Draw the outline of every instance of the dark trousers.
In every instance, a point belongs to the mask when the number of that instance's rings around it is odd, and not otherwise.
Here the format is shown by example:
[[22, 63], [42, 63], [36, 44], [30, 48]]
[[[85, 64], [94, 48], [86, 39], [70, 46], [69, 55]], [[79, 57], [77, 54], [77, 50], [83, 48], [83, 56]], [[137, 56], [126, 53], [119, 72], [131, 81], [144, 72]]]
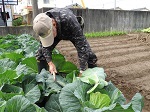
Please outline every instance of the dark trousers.
[[48, 65], [46, 61], [47, 60], [39, 60], [41, 61], [37, 61], [38, 71], [38, 73], [40, 73], [42, 69], [48, 70]]

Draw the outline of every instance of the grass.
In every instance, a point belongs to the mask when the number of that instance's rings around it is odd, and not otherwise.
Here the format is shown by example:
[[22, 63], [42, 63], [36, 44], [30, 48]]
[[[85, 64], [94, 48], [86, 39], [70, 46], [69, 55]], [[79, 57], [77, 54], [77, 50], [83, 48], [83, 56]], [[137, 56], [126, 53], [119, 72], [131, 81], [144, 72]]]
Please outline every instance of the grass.
[[118, 35], [122, 35], [127, 34], [126, 32], [112, 31], [110, 32], [107, 31], [103, 32], [95, 32], [89, 33], [85, 33], [85, 36], [88, 38], [103, 37], [114, 36]]
[[141, 31], [145, 33], [150, 33], [150, 27], [148, 28], [146, 28], [142, 30]]

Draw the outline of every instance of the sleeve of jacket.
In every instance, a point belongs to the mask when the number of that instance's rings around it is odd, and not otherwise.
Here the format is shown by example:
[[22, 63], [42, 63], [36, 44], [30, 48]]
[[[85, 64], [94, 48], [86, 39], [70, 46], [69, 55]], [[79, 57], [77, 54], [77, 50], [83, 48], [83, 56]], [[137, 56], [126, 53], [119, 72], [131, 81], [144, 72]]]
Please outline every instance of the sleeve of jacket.
[[77, 37], [74, 37], [73, 40], [70, 41], [73, 43], [77, 50], [78, 54], [79, 62], [80, 66], [80, 70], [84, 71], [86, 68], [89, 57], [89, 52], [90, 54], [91, 49], [88, 42], [85, 37], [86, 36], [81, 36]]
[[47, 62], [47, 63], [51, 61], [52, 61], [52, 52], [55, 47], [60, 41], [60, 39], [56, 37], [54, 39], [54, 43], [49, 47], [43, 47], [42, 54], [43, 52], [43, 55], [45, 58]]

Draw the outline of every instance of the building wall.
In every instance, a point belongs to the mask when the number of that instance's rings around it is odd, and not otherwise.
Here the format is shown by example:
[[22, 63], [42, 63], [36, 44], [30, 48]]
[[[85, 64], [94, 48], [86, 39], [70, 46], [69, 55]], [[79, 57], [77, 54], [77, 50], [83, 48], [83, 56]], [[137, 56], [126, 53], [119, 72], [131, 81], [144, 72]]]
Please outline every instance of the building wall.
[[[12, 26], [12, 7], [9, 5], [5, 5], [5, 12], [8, 12], [9, 13], [9, 17], [11, 17], [7, 19], [7, 26]], [[3, 21], [0, 17], [0, 26], [5, 26]], [[0, 8], [0, 13], [2, 10], [2, 8]], [[1, 4], [0, 6], [2, 7]], [[1, 18], [1, 13], [0, 16]]]
[[44, 0], [38, 0], [38, 8], [49, 7], [55, 7], [55, 1], [53, 0], [49, 0], [49, 3], [44, 3]]
[[[1, 13], [0, 13], [0, 26], [4, 26], [4, 22], [1, 18], [3, 17], [1, 17]], [[0, 8], [0, 12], [2, 11], [2, 8]]]
[[11, 10], [12, 12], [11, 6], [8, 8], [6, 8], [6, 12], [10, 12], [9, 13], [10, 18], [7, 20], [7, 26], [12, 26], [12, 14]]

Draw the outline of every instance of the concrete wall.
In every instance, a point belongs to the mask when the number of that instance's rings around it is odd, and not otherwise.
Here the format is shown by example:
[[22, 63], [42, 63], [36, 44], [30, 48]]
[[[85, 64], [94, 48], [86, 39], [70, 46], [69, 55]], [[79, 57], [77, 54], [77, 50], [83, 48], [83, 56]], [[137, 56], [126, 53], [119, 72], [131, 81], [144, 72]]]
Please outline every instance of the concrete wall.
[[[75, 15], [83, 17], [85, 21], [85, 25], [84, 32], [92, 32], [109, 31], [130, 31], [139, 30], [145, 28], [150, 27], [150, 12], [148, 11], [131, 11], [113, 10], [106, 10], [88, 9], [71, 9]], [[32, 35], [33, 35], [33, 31], [31, 26], [25, 27], [17, 27], [13, 28], [13, 27], [4, 28], [0, 28], [0, 35], [9, 34], [7, 33], [13, 34], [28, 33]], [[50, 8], [43, 8], [45, 9], [41, 9], [40, 12], [44, 12], [50, 10]]]
[[[130, 31], [137, 30], [145, 28], [150, 27], [150, 11], [133, 11], [115, 10], [110, 10], [92, 9], [71, 9], [75, 15], [84, 17], [85, 23], [85, 27], [84, 31], [87, 32], [105, 31]], [[44, 8], [40, 10], [40, 12], [44, 12], [50, 10], [50, 8]]]
[[13, 27], [9, 26], [7, 27], [0, 27], [0, 36], [3, 36], [9, 34], [19, 35], [20, 34], [26, 34], [35, 35], [33, 31], [32, 26], [23, 26]]

